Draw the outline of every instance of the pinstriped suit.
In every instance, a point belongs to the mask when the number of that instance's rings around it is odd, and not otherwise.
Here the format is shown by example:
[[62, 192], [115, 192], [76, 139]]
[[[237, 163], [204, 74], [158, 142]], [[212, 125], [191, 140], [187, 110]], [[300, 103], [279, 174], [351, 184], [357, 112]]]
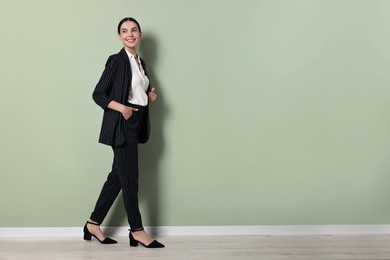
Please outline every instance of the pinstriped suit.
[[[141, 229], [143, 226], [138, 204], [138, 143], [144, 143], [148, 141], [150, 130], [150, 125], [148, 107], [136, 107], [140, 110], [134, 112], [132, 116], [126, 121], [120, 112], [112, 110], [107, 107], [109, 103], [113, 100], [126, 105], [128, 99], [132, 77], [130, 63], [127, 53], [123, 48], [119, 53], [110, 56], [107, 61], [102, 75], [93, 92], [93, 98], [96, 103], [104, 109], [103, 119], [99, 138], [99, 142], [113, 147], [114, 157], [112, 170], [103, 186], [94, 210], [91, 215], [91, 220], [102, 223], [121, 189], [129, 224], [132, 230]], [[143, 60], [141, 62], [146, 74], [145, 64]]]

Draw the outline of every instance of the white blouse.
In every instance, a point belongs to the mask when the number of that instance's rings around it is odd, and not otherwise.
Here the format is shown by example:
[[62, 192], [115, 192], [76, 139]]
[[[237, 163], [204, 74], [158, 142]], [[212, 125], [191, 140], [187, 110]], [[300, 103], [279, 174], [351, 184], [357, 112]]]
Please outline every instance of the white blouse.
[[148, 104], [148, 97], [146, 92], [148, 88], [149, 84], [149, 80], [147, 76], [146, 77], [145, 72], [142, 66], [139, 55], [138, 56], [138, 65], [135, 56], [126, 50], [127, 53], [130, 60], [130, 64], [132, 73], [132, 77], [131, 88], [129, 92], [128, 102], [132, 104], [143, 106], [147, 106]]

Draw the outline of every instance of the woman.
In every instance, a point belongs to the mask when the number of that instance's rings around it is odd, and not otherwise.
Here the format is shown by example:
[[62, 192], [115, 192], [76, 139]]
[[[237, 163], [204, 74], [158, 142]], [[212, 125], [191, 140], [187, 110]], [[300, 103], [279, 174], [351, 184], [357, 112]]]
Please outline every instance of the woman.
[[157, 97], [155, 89], [151, 88], [144, 61], [139, 57], [137, 50], [142, 34], [140, 24], [133, 18], [123, 18], [118, 25], [118, 37], [124, 45], [120, 52], [109, 57], [102, 75], [93, 92], [93, 99], [104, 110], [103, 119], [100, 135], [99, 142], [111, 146], [114, 153], [112, 169], [102, 189], [94, 210], [84, 228], [84, 240], [90, 240], [94, 236], [101, 244], [114, 244], [118, 242], [103, 235], [100, 226], [121, 189], [130, 229], [129, 236], [131, 246], [136, 246], [140, 243], [147, 248], [159, 248], [165, 246], [155, 240], [144, 231], [138, 203], [138, 143], [144, 143], [148, 141], [150, 130], [148, 104], [156, 101]]

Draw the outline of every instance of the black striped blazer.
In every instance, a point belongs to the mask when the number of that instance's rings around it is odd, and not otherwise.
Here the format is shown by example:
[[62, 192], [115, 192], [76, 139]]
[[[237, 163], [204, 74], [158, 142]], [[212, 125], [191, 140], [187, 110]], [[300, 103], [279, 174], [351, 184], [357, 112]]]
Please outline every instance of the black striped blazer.
[[[123, 120], [121, 120], [122, 114], [107, 107], [110, 102], [114, 100], [122, 104], [126, 105], [131, 87], [131, 82], [132, 76], [129, 57], [123, 47], [120, 52], [109, 57], [106, 63], [103, 73], [94, 90], [92, 95], [93, 99], [104, 111], [101, 129], [99, 138], [99, 142], [111, 146], [119, 146], [123, 144], [125, 140], [125, 136], [121, 125]], [[145, 143], [149, 140], [150, 130], [149, 107], [147, 105], [140, 129], [139, 143]], [[146, 67], [144, 61], [141, 58], [141, 63], [147, 76]], [[151, 88], [149, 84], [148, 93]]]

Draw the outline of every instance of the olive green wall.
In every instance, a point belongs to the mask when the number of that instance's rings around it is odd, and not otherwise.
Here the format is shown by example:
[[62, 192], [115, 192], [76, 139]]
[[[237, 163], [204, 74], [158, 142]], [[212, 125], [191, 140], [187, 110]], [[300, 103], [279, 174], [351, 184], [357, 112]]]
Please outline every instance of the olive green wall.
[[[246, 0], [242, 1], [208, 0], [186, 1], [179, 0], [107, 1], [0, 0], [0, 17], [1, 46], [0, 51], [1, 124], [0, 147], [0, 227], [64, 227], [81, 226], [88, 217], [111, 165], [112, 148], [97, 143], [102, 111], [91, 99], [91, 94], [109, 55], [120, 50], [121, 45], [116, 36], [116, 25], [125, 15], [138, 18], [144, 32], [140, 52], [146, 61], [159, 95], [159, 102], [152, 107], [152, 136], [149, 143], [141, 147], [141, 180], [140, 199], [145, 225], [174, 226], [208, 225], [387, 224], [390, 220], [390, 85], [390, 1], [360, 0], [321, 1], [311, 0]], [[126, 219], [120, 199], [113, 209], [104, 225], [126, 225]]]

